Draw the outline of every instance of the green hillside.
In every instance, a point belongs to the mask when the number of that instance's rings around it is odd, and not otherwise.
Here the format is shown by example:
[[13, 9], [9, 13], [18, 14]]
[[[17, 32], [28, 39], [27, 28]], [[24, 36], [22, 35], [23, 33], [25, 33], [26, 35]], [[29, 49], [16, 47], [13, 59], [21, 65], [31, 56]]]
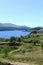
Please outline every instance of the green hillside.
[[[22, 35], [20, 38], [12, 37], [10, 39], [6, 39], [0, 38], [0, 54], [0, 61], [9, 62], [21, 62], [28, 63], [32, 65], [32, 64], [36, 65], [34, 64], [39, 65], [43, 65], [43, 33], [38, 33], [40, 32], [36, 33], [32, 33], [29, 35], [23, 37]], [[5, 43], [1, 43], [1, 42], [3, 42]], [[11, 43], [10, 44], [10, 42], [11, 42]]]

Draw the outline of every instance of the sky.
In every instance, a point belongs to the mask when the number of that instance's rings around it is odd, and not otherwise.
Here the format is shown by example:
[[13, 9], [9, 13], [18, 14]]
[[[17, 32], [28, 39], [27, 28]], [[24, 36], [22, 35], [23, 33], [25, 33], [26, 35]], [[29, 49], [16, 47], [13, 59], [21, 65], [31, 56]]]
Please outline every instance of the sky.
[[29, 27], [43, 26], [43, 0], [0, 0], [0, 23], [13, 23], [17, 25], [25, 25]]

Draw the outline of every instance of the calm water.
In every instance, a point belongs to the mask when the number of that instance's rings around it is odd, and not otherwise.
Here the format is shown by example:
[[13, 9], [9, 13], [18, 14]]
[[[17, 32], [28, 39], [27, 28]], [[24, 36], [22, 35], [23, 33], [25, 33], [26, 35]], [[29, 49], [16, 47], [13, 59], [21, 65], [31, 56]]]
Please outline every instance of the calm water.
[[14, 30], [16, 31], [0, 31], [0, 38], [10, 38], [12, 36], [18, 37], [23, 36], [25, 36], [29, 34], [31, 32], [26, 32], [20, 31]]

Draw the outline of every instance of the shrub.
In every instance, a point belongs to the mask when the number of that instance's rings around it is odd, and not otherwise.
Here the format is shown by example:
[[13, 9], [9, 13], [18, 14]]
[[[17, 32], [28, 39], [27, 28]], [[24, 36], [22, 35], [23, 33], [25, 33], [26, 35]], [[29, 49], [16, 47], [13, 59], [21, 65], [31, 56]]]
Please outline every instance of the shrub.
[[43, 42], [42, 45], [41, 44], [42, 47], [42, 51], [43, 49]]
[[10, 40], [10, 42], [12, 42], [16, 41], [16, 38], [15, 37], [11, 37]]

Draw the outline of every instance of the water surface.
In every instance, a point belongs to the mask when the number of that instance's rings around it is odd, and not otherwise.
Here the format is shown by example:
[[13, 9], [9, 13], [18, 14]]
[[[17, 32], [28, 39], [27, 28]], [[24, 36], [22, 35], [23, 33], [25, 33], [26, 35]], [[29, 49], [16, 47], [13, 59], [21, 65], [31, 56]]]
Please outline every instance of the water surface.
[[0, 31], [0, 38], [10, 38], [12, 36], [18, 37], [23, 36], [25, 36], [29, 34], [31, 32], [27, 32], [15, 30], [13, 31]]

